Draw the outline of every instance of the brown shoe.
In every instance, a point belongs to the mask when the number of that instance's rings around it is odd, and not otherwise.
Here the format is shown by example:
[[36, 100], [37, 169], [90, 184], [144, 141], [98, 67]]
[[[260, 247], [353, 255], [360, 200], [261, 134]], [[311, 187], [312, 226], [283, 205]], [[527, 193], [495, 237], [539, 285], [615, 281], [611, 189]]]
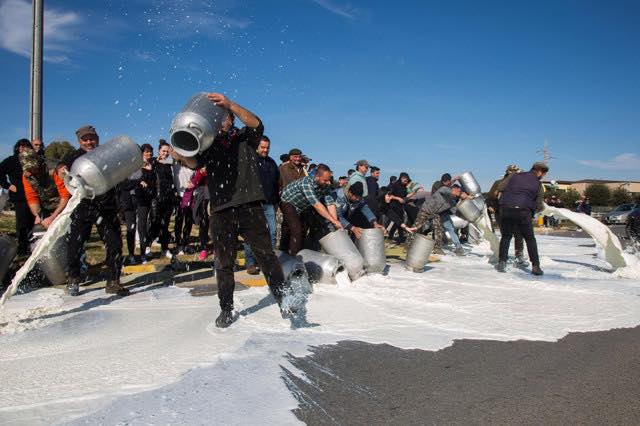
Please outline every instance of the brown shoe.
[[130, 291], [120, 283], [119, 278], [114, 280], [108, 280], [106, 284], [105, 291], [108, 294], [115, 294], [122, 297], [130, 295]]
[[260, 270], [258, 266], [254, 264], [255, 265], [252, 265], [248, 266], [246, 270], [249, 275], [258, 275], [260, 272]]

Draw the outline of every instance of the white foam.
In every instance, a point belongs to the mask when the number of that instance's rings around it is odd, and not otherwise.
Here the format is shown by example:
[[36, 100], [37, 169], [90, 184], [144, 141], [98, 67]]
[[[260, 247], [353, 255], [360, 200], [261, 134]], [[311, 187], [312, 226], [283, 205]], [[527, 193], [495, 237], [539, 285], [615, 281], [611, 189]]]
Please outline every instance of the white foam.
[[[46, 318], [37, 328], [0, 337], [0, 423], [42, 424], [73, 421], [84, 424], [165, 424], [169, 423], [262, 424], [292, 424], [298, 421], [290, 411], [299, 405], [282, 377], [285, 369], [300, 377], [300, 373], [287, 361], [287, 355], [300, 356], [308, 354], [309, 347], [349, 340], [389, 344], [400, 348], [441, 349], [462, 338], [503, 340], [526, 339], [554, 341], [572, 331], [591, 331], [640, 325], [640, 279], [612, 279], [587, 239], [540, 236], [538, 241], [546, 276], [537, 278], [517, 268], [501, 275], [482, 257], [490, 253], [488, 245], [475, 246], [467, 257], [445, 257], [420, 275], [406, 270], [399, 264], [391, 265], [389, 274], [365, 276], [355, 285], [318, 285], [308, 301], [306, 322], [283, 320], [266, 287], [237, 291], [235, 297], [240, 319], [228, 329], [217, 329], [212, 323], [219, 312], [217, 297], [191, 297], [186, 290], [174, 287], [143, 287], [127, 298], [113, 299], [101, 292], [85, 292], [76, 298], [66, 297], [54, 303], [55, 292], [48, 295], [55, 318]], [[37, 304], [44, 290], [13, 297], [5, 307], [16, 311]]]

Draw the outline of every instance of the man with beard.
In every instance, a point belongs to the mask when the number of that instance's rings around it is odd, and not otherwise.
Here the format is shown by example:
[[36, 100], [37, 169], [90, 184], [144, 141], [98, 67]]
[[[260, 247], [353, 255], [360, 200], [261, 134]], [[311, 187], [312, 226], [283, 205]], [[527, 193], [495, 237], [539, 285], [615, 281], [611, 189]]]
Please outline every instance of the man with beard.
[[[211, 102], [226, 110], [228, 114], [212, 144], [207, 150], [194, 157], [185, 157], [173, 151], [174, 158], [192, 169], [205, 167], [209, 176], [208, 182], [210, 194], [211, 216], [212, 225], [211, 230], [216, 260], [216, 275], [221, 312], [215, 322], [216, 326], [223, 328], [232, 324], [235, 319], [233, 315], [233, 295], [235, 286], [234, 271], [237, 238], [240, 234], [249, 245], [269, 285], [272, 294], [281, 308], [286, 286], [283, 270], [274, 252], [262, 205], [265, 198], [256, 161], [256, 152], [262, 136], [264, 127], [260, 119], [248, 110], [219, 93], [210, 93], [208, 96]], [[241, 129], [233, 127], [235, 116], [246, 126]], [[289, 315], [289, 311], [282, 311], [283, 315]]]
[[543, 210], [543, 199], [544, 189], [540, 181], [545, 176], [549, 169], [548, 164], [541, 162], [535, 162], [529, 172], [512, 174], [506, 177], [498, 187], [499, 196], [501, 240], [500, 240], [499, 261], [497, 267], [498, 272], [506, 272], [506, 264], [510, 242], [513, 235], [519, 232], [525, 240], [532, 267], [532, 275], [543, 275], [540, 265], [536, 241], [533, 229], [532, 219], [535, 213]]

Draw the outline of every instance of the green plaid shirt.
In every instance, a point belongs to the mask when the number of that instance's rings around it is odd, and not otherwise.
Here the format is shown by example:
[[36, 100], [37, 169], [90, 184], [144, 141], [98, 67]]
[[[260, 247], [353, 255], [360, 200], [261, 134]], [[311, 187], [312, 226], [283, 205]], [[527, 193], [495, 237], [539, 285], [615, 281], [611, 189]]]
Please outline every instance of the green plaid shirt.
[[284, 188], [281, 196], [281, 200], [292, 205], [296, 208], [297, 213], [300, 213], [307, 208], [321, 202], [326, 205], [336, 204], [332, 196], [330, 186], [323, 187], [318, 185], [313, 176], [307, 176], [291, 183]]

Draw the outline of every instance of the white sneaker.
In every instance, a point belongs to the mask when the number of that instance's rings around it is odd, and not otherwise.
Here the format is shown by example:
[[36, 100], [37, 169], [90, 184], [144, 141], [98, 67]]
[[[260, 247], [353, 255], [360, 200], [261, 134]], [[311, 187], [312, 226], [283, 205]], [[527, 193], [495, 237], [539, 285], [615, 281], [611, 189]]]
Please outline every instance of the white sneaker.
[[173, 255], [170, 250], [166, 250], [165, 254], [165, 258], [166, 257], [170, 259], [173, 258]]

